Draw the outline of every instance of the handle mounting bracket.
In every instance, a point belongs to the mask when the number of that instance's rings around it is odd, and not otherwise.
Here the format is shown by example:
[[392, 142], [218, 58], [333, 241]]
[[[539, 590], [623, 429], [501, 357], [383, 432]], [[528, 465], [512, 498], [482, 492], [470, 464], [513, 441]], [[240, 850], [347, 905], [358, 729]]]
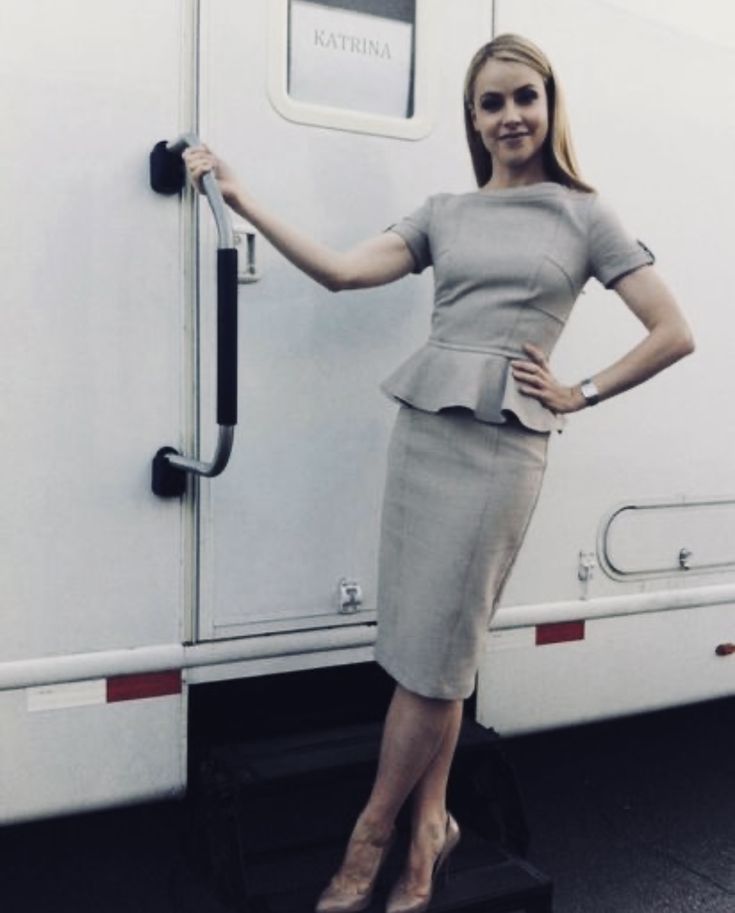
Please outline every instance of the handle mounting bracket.
[[180, 192], [185, 187], [185, 169], [183, 160], [180, 154], [170, 150], [169, 145], [166, 140], [156, 143], [149, 156], [150, 172], [150, 185], [155, 192], [166, 195], [172, 195]]
[[173, 447], [165, 446], [158, 450], [153, 460], [152, 469], [152, 489], [155, 494], [161, 497], [180, 497], [186, 492], [186, 472], [169, 462], [169, 456], [174, 455], [181, 456], [180, 452]]

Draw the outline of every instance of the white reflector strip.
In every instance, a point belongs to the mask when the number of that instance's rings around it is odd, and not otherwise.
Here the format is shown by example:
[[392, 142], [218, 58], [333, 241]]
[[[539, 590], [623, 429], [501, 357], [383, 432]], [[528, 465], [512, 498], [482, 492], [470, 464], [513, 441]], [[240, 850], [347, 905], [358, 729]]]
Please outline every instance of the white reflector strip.
[[93, 680], [51, 685], [27, 689], [27, 707], [29, 712], [47, 711], [106, 703], [106, 679]]

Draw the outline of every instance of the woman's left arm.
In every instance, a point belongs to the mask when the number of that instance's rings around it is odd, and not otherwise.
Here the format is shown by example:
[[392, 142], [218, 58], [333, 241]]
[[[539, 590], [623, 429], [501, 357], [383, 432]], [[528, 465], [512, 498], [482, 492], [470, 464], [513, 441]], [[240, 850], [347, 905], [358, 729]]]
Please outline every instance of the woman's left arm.
[[[630, 309], [648, 330], [647, 336], [629, 352], [613, 364], [591, 377], [599, 392], [600, 400], [607, 399], [641, 383], [695, 350], [693, 337], [689, 326], [671, 293], [653, 267], [645, 266], [620, 278], [613, 287]], [[522, 392], [537, 399], [553, 412], [564, 413], [577, 411], [588, 405], [578, 384], [571, 387], [562, 385], [550, 371], [544, 354], [536, 345], [526, 344], [523, 349], [529, 354], [530, 361], [511, 361], [514, 376]]]

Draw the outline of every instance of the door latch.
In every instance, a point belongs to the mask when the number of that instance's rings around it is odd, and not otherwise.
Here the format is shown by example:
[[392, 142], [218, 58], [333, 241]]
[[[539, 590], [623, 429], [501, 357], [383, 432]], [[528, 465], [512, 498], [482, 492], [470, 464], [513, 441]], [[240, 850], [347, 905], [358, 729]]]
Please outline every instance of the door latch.
[[256, 265], [256, 242], [257, 232], [249, 225], [241, 223], [233, 227], [234, 244], [240, 253], [239, 260], [239, 267], [237, 275], [238, 284], [249, 284], [258, 281], [261, 277]]
[[355, 581], [342, 578], [339, 582], [339, 612], [343, 614], [351, 614], [356, 612], [362, 607], [363, 599], [361, 586]]
[[596, 557], [594, 552], [590, 552], [580, 551], [578, 565], [578, 579], [584, 583], [588, 583], [594, 574], [594, 569], [597, 565]]

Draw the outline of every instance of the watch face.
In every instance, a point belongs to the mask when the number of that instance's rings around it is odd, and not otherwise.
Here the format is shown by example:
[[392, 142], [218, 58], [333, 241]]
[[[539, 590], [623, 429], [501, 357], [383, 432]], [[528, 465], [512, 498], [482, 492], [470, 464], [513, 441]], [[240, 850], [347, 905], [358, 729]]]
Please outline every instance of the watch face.
[[581, 393], [590, 405], [596, 404], [599, 400], [599, 392], [594, 382], [590, 380], [585, 380], [580, 386]]

